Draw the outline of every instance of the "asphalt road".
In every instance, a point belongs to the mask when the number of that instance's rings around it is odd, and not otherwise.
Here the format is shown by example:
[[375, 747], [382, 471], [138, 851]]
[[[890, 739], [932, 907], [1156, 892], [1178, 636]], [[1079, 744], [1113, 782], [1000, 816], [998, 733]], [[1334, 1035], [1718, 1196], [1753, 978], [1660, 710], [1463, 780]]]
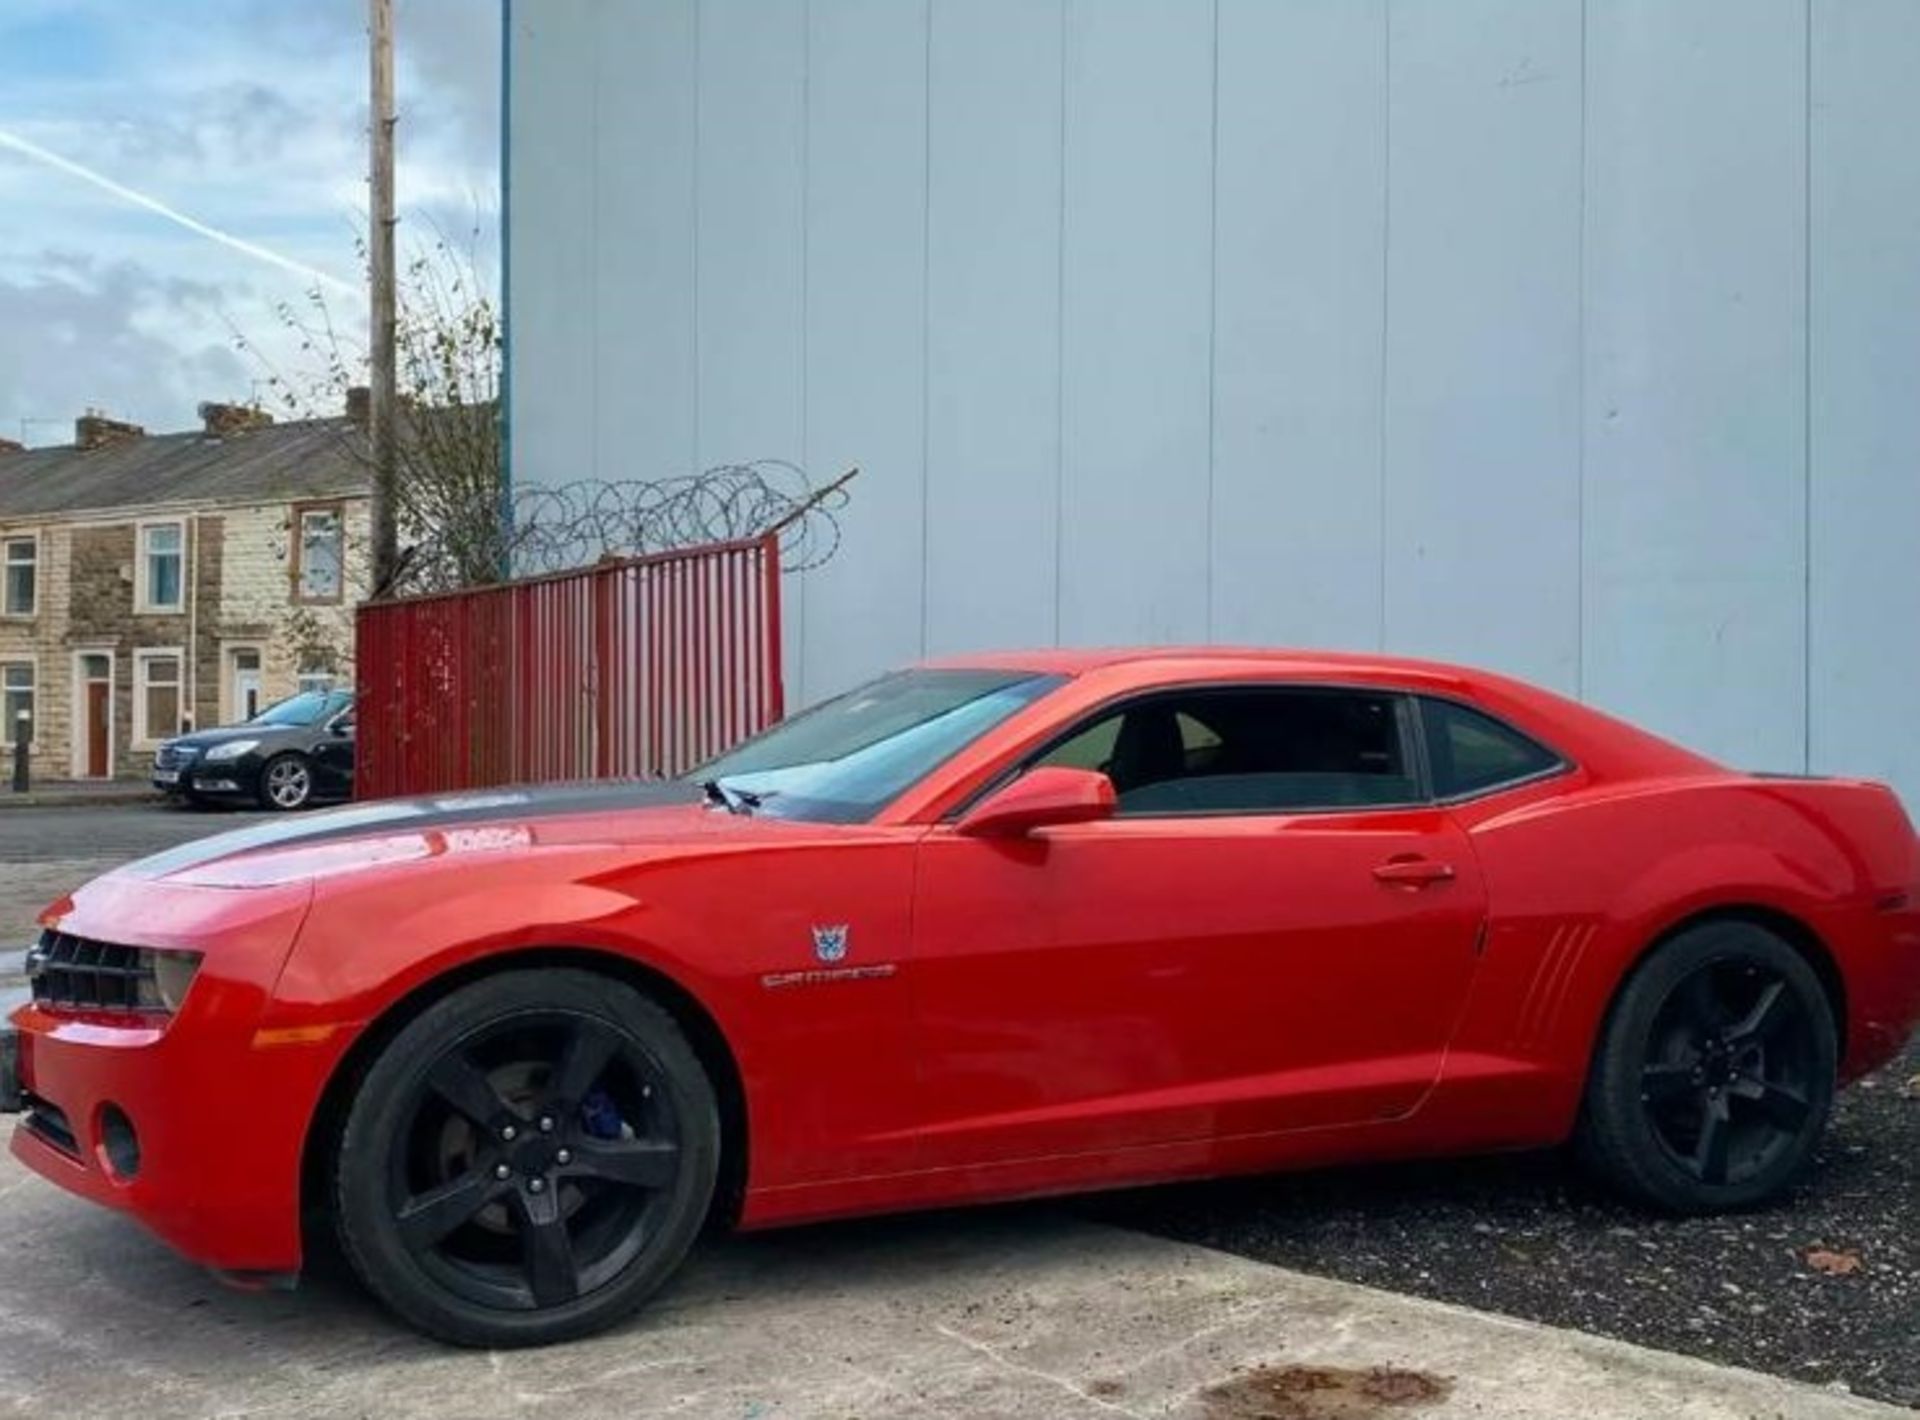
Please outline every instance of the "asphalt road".
[[[1919, 1040], [1897, 1064], [1843, 1096], [1827, 1146], [1805, 1187], [1781, 1206], [1726, 1219], [1658, 1219], [1621, 1204], [1587, 1184], [1564, 1158], [1545, 1155], [1365, 1169], [1142, 1191], [1078, 1203], [1084, 1215], [1306, 1271], [1606, 1335], [1920, 1407], [1920, 1046]], [[0, 948], [23, 940], [40, 905], [117, 862], [262, 817], [141, 805], [0, 810]], [[1831, 1276], [1806, 1261], [1817, 1250], [1836, 1255]], [[12, 963], [0, 959], [0, 987]]]
[[0, 808], [0, 865], [55, 861], [92, 860], [122, 862], [196, 838], [274, 816], [257, 810], [233, 811], [176, 806], [157, 800], [150, 802], [57, 807]]
[[13, 976], [12, 949], [31, 941], [38, 912], [48, 903], [109, 868], [189, 840], [270, 816], [256, 811], [232, 812], [171, 806], [157, 800], [149, 803], [30, 808], [0, 807], [0, 989], [4, 989]]

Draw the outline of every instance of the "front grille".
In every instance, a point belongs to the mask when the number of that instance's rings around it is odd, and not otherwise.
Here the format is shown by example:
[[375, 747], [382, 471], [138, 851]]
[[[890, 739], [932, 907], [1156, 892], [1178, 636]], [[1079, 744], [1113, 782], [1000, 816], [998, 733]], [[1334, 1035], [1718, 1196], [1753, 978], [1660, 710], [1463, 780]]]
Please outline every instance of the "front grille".
[[198, 755], [198, 750], [191, 746], [181, 746], [168, 743], [160, 746], [155, 755], [154, 766], [158, 769], [179, 769], [194, 762]]
[[150, 1009], [158, 998], [151, 956], [139, 949], [46, 930], [25, 959], [33, 1000], [42, 1005], [61, 1008], [118, 1011]]

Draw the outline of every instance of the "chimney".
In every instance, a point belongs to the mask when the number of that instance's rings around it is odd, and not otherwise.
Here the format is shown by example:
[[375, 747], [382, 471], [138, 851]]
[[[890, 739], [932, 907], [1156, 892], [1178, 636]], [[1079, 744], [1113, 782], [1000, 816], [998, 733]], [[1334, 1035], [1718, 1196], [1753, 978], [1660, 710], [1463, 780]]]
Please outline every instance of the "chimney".
[[10, 439], [0, 438], [0, 457], [25, 452], [24, 444]]
[[346, 391], [345, 411], [347, 419], [365, 428], [370, 422], [370, 388], [366, 386], [351, 386]]
[[91, 410], [75, 420], [75, 446], [82, 450], [92, 450], [145, 437], [146, 432], [143, 427], [127, 422], [115, 420]]
[[209, 401], [201, 403], [198, 408], [206, 438], [221, 439], [271, 425], [273, 421], [272, 416], [263, 410], [250, 406]]

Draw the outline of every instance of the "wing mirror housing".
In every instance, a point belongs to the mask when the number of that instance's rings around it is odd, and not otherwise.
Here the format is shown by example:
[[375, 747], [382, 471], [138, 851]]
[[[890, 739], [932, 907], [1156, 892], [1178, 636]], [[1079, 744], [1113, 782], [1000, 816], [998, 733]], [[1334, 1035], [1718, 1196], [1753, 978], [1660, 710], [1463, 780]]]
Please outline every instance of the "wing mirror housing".
[[1116, 796], [1111, 780], [1100, 772], [1051, 765], [1033, 770], [987, 796], [962, 817], [956, 827], [960, 834], [979, 837], [1018, 837], [1043, 827], [1111, 819], [1116, 809]]

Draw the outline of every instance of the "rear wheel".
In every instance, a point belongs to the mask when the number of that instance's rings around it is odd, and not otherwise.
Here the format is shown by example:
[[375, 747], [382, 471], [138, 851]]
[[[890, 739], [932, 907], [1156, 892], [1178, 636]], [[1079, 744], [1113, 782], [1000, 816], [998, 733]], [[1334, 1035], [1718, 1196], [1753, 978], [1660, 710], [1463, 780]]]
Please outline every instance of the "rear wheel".
[[508, 972], [455, 991], [405, 1027], [375, 1061], [345, 1121], [335, 1168], [335, 1217], [343, 1251], [368, 1288], [417, 1328], [457, 1344], [495, 1347], [543, 1344], [599, 1331], [634, 1311], [679, 1265], [706, 1217], [717, 1174], [719, 1127], [714, 1090], [672, 1016], [630, 988], [583, 971]]
[[1776, 935], [1755, 924], [1725, 920], [1689, 929], [1662, 945], [1638, 968], [1614, 1005], [1595, 1058], [1586, 1093], [1581, 1142], [1586, 1158], [1617, 1187], [1657, 1206], [1680, 1212], [1706, 1212], [1752, 1205], [1783, 1191], [1809, 1162], [1831, 1111], [1839, 1045], [1831, 1006], [1818, 977], [1802, 956]]

